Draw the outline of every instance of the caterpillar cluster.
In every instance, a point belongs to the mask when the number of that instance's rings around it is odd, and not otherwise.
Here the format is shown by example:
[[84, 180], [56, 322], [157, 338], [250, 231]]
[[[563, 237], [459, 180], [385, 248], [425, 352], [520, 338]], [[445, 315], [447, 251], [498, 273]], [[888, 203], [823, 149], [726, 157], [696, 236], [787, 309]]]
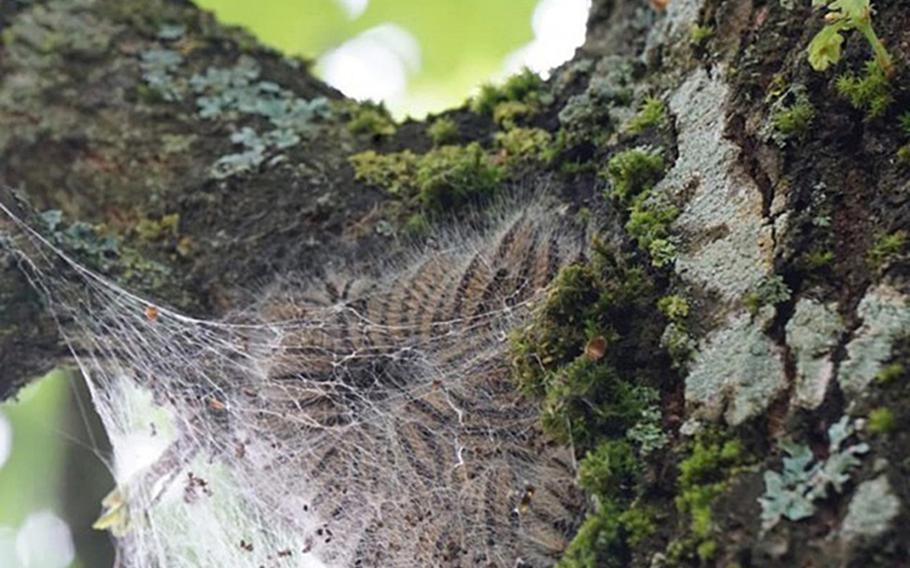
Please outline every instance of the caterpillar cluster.
[[[556, 213], [552, 203], [536, 199], [499, 216], [482, 231], [450, 231], [435, 240], [447, 245], [413, 253], [410, 260], [383, 272], [341, 271], [316, 279], [283, 281], [241, 314], [218, 321], [193, 319], [134, 295], [74, 263], [37, 234], [23, 228], [20, 235], [33, 241], [21, 263], [37, 288], [45, 294], [89, 386], [115, 451], [111, 465], [120, 488], [113, 502], [121, 563], [129, 567], [270, 566], [343, 567], [354, 566], [539, 567], [553, 565], [571, 537], [583, 503], [575, 488], [572, 450], [549, 441], [539, 428], [536, 404], [521, 395], [510, 379], [508, 334], [531, 316], [558, 270], [584, 255], [585, 229]], [[68, 262], [67, 275], [49, 269], [51, 258]]]

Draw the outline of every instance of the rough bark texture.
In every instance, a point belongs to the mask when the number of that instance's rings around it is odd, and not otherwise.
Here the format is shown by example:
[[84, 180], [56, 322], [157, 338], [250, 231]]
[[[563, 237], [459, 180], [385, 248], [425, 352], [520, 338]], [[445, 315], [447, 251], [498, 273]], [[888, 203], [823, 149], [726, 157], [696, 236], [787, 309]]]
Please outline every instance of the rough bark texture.
[[[661, 403], [664, 426], [672, 433], [671, 447], [648, 468], [656, 479], [650, 493], [661, 529], [618, 558], [638, 566], [659, 563], [757, 566], [906, 565], [908, 543], [887, 536], [908, 520], [905, 504], [910, 497], [910, 402], [905, 361], [910, 356], [906, 233], [910, 219], [910, 158], [897, 156], [910, 137], [897, 118], [910, 108], [906, 54], [910, 52], [910, 1], [876, 1], [875, 28], [898, 61], [887, 112], [871, 120], [837, 94], [835, 72], [819, 73], [808, 67], [804, 51], [823, 20], [806, 2], [672, 0], [663, 12], [633, 0], [595, 0], [586, 45], [546, 85], [547, 98], [523, 125], [567, 137], [551, 159], [511, 161], [503, 186], [545, 185], [576, 209], [591, 208], [623, 248], [643, 263], [659, 289], [685, 298], [690, 311], [674, 329], [677, 341], [694, 347], [667, 375]], [[425, 123], [407, 122], [390, 135], [351, 132], [350, 119], [360, 111], [308, 74], [305, 63], [285, 59], [182, 1], [140, 0], [0, 1], [0, 184], [17, 191], [35, 211], [60, 209], [66, 227], [78, 221], [91, 224], [90, 234], [118, 236], [116, 252], [60, 238], [80, 260], [105, 268], [129, 287], [195, 314], [214, 317], [248, 299], [249, 292], [287, 270], [313, 270], [334, 258], [402, 247], [403, 222], [422, 205], [356, 180], [348, 157], [363, 150], [427, 152], [432, 146]], [[896, 426], [857, 433], [871, 447], [843, 487], [814, 502], [811, 514], [799, 521], [784, 520], [762, 534], [758, 499], [766, 491], [762, 473], [781, 470], [781, 439], [790, 438], [810, 446], [818, 463], [828, 458], [826, 430], [846, 414], [860, 419], [886, 407]], [[263, 158], [245, 169], [213, 170], [214, 163], [244, 150], [230, 135], [246, 126], [268, 131], [265, 116], [226, 108], [207, 119], [191, 77], [215, 69], [237, 69], [255, 61], [262, 79], [282, 88], [286, 99], [327, 100], [332, 113], [293, 126], [301, 141], [286, 148], [268, 144]], [[666, 171], [652, 192], [677, 208], [670, 230], [676, 253], [668, 266], [650, 267], [649, 256], [624, 229], [627, 210], [602, 196], [610, 177], [597, 175], [619, 151], [647, 145], [662, 147]], [[41, 301], [7, 255], [0, 276], [0, 400], [66, 357]], [[675, 472], [693, 455], [692, 434], [710, 424], [743, 441], [751, 458], [708, 474], [699, 487], [713, 487], [705, 529], [672, 497], [684, 494]], [[446, 114], [459, 125], [458, 143], [478, 142], [507, 162], [511, 156], [493, 140], [499, 128], [490, 116], [464, 108]], [[647, 94], [663, 100], [667, 114], [663, 125], [634, 133], [625, 127]], [[804, 132], [783, 132], [774, 117], [803, 98], [812, 103], [816, 117]], [[853, 32], [837, 72], [862, 69], [869, 46]], [[181, 54], [181, 61], [168, 63], [160, 50]], [[653, 326], [669, 324], [655, 311]]]

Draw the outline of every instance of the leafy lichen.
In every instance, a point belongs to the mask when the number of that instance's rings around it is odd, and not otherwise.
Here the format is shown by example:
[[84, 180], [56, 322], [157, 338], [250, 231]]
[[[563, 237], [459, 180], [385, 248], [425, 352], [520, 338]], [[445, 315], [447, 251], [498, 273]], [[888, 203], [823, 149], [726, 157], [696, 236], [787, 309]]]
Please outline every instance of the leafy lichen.
[[782, 447], [788, 456], [783, 459], [783, 469], [779, 472], [771, 470], [764, 472], [765, 492], [759, 499], [762, 510], [762, 530], [770, 530], [784, 518], [795, 521], [811, 517], [816, 511], [815, 502], [828, 496], [830, 490], [840, 494], [850, 478], [850, 472], [860, 465], [860, 457], [870, 449], [866, 443], [852, 444], [848, 441], [854, 433], [854, 427], [847, 415], [828, 428], [829, 445], [827, 458], [818, 460], [809, 447], [789, 442], [782, 443]]

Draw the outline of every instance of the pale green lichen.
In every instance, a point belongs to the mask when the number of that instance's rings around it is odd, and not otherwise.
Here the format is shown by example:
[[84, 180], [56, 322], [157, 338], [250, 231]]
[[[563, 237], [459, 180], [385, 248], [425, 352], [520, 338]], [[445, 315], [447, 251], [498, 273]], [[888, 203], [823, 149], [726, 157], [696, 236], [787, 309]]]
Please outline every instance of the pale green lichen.
[[884, 534], [891, 529], [901, 509], [900, 499], [895, 495], [885, 474], [874, 479], [865, 481], [859, 485], [850, 503], [840, 531], [841, 538], [850, 543], [859, 540], [871, 540]]
[[783, 468], [781, 472], [770, 470], [765, 472], [764, 477], [766, 489], [764, 495], [758, 499], [762, 508], [762, 529], [767, 532], [784, 518], [795, 521], [811, 517], [816, 511], [815, 502], [827, 497], [831, 489], [840, 494], [850, 477], [850, 472], [861, 464], [859, 457], [870, 450], [866, 443], [849, 444], [848, 440], [856, 430], [847, 415], [828, 428], [829, 445], [827, 458], [818, 461], [808, 446], [787, 442], [780, 444], [788, 455], [783, 460]]
[[723, 416], [730, 425], [737, 425], [762, 413], [787, 387], [781, 350], [763, 331], [765, 322], [742, 315], [725, 327], [714, 332], [708, 337], [705, 347], [695, 356], [685, 386], [685, 398], [695, 417], [716, 420]]
[[673, 226], [673, 231], [686, 246], [679, 248], [674, 265], [676, 274], [687, 284], [716, 293], [719, 301], [728, 305], [737, 302], [768, 274], [773, 264], [773, 227], [764, 216], [762, 192], [748, 176], [742, 175], [739, 157], [742, 150], [724, 136], [728, 125], [722, 112], [716, 112], [729, 99], [729, 87], [723, 80], [723, 74], [709, 74], [702, 69], [695, 69], [668, 100], [669, 110], [676, 119], [678, 155], [673, 166], [654, 188], [655, 192], [676, 195], [688, 187], [686, 202]]
[[863, 323], [856, 331], [853, 338], [846, 346], [847, 356], [841, 365], [838, 378], [841, 387], [850, 398], [862, 395], [868, 386], [876, 377], [890, 357], [893, 343], [899, 338], [910, 335], [910, 309], [907, 305], [907, 297], [887, 284], [881, 284], [867, 292], [857, 308], [857, 314]]
[[219, 179], [258, 168], [268, 157], [278, 157], [278, 151], [295, 146], [304, 138], [315, 135], [317, 122], [330, 118], [331, 113], [328, 101], [321, 97], [305, 101], [273, 82], [259, 80], [260, 72], [258, 64], [251, 58], [244, 56], [231, 68], [208, 68], [204, 74], [196, 74], [190, 80], [189, 84], [196, 96], [196, 103], [199, 116], [206, 119], [224, 118], [236, 120], [242, 117], [257, 117], [267, 120], [272, 128], [261, 134], [248, 125], [232, 135], [231, 142], [245, 146], [243, 151], [221, 157], [211, 168], [211, 175]]
[[797, 301], [793, 315], [786, 325], [786, 341], [796, 361], [796, 383], [791, 403], [801, 408], [815, 409], [822, 403], [834, 372], [833, 353], [837, 346], [840, 335], [844, 329], [844, 324], [836, 309], [836, 303], [823, 303], [808, 296]]

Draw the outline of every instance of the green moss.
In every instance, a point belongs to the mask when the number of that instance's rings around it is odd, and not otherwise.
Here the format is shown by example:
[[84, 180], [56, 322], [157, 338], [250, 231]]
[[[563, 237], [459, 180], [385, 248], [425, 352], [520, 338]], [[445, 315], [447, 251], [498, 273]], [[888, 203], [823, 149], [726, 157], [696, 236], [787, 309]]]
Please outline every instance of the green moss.
[[[633, 203], [630, 209], [629, 219], [625, 226], [627, 233], [634, 239], [642, 249], [652, 252], [652, 245], [658, 243], [653, 252], [658, 252], [658, 258], [666, 255], [659, 249], [663, 246], [671, 244], [668, 240], [670, 233], [670, 226], [680, 214], [676, 207], [668, 205], [663, 205], [647, 200], [647, 195], [642, 193]], [[669, 252], [671, 257], [675, 257], [675, 247]]]
[[394, 195], [402, 194], [415, 185], [415, 178], [419, 157], [409, 151], [387, 154], [381, 154], [371, 150], [350, 156], [349, 161], [355, 170], [355, 179], [376, 187], [382, 188]]
[[611, 440], [601, 444], [594, 450], [589, 452], [579, 464], [578, 473], [578, 481], [580, 486], [589, 493], [601, 501], [620, 499], [629, 496], [637, 481], [640, 471], [639, 461], [632, 446], [624, 440]]
[[835, 257], [833, 251], [817, 249], [812, 249], [804, 255], [805, 265], [811, 270], [816, 270], [827, 267], [834, 261]]
[[503, 150], [505, 162], [512, 164], [527, 160], [540, 160], [547, 161], [551, 157], [552, 137], [547, 131], [537, 128], [513, 128], [505, 132], [500, 132], [495, 135], [496, 144]]
[[688, 317], [690, 308], [687, 300], [679, 295], [669, 295], [661, 298], [658, 302], [658, 309], [669, 319], [674, 322], [680, 322], [684, 320]]
[[898, 122], [899, 126], [902, 131], [906, 136], [910, 136], [910, 111], [904, 111], [898, 118]]
[[409, 236], [414, 237], [422, 237], [426, 235], [430, 232], [430, 224], [425, 215], [421, 213], [415, 213], [408, 218], [404, 226], [405, 233]]
[[661, 339], [661, 345], [667, 352], [673, 361], [675, 368], [683, 367], [689, 360], [696, 346], [695, 341], [685, 326], [679, 323], [671, 322], [665, 329]]
[[178, 236], [179, 217], [179, 213], [175, 213], [163, 216], [159, 219], [146, 219], [140, 220], [135, 229], [139, 238], [146, 241], [159, 241], [168, 238], [174, 238]]
[[703, 47], [714, 34], [714, 29], [710, 26], [700, 25], [696, 24], [691, 27], [689, 31], [689, 40], [692, 45], [696, 47]]
[[882, 116], [887, 110], [893, 101], [890, 84], [884, 72], [875, 62], [871, 61], [866, 64], [864, 75], [860, 76], [850, 72], [838, 76], [836, 83], [837, 92], [843, 97], [847, 99], [854, 108], [865, 111], [867, 118], [872, 119]]
[[525, 103], [529, 105], [537, 105], [544, 101], [544, 82], [538, 75], [529, 69], [526, 68], [520, 72], [510, 77], [500, 86], [488, 84], [482, 86], [479, 94], [473, 98], [470, 104], [472, 110], [477, 113], [492, 116], [497, 106], [506, 102], [512, 102]]
[[499, 188], [499, 184], [503, 173], [501, 168], [493, 163], [478, 143], [472, 143], [466, 146], [445, 146], [434, 150], [426, 154], [419, 160], [416, 172], [416, 182], [419, 200], [425, 206], [434, 210], [444, 210], [458, 207], [472, 201], [493, 196]]
[[653, 127], [658, 127], [665, 123], [666, 119], [666, 106], [661, 100], [655, 97], [647, 97], [638, 113], [626, 126], [626, 131], [631, 134], [638, 134], [647, 129]]
[[430, 138], [435, 146], [440, 146], [455, 143], [459, 136], [459, 131], [456, 122], [450, 118], [444, 117], [436, 120], [427, 128], [427, 134]]
[[887, 434], [895, 430], [896, 424], [896, 419], [892, 411], [886, 407], [881, 407], [873, 410], [869, 413], [866, 426], [866, 429], [870, 434], [877, 435]]
[[642, 193], [649, 191], [661, 178], [664, 172], [664, 162], [660, 153], [652, 149], [640, 147], [623, 151], [614, 155], [609, 161], [605, 171], [601, 174], [611, 183], [611, 196], [625, 203]]
[[800, 97], [793, 105], [778, 110], [772, 117], [772, 123], [775, 130], [785, 138], [795, 137], [798, 138], [804, 138], [810, 130], [816, 115], [816, 110], [806, 97]]
[[620, 514], [619, 520], [626, 534], [627, 544], [633, 548], [637, 547], [656, 532], [655, 514], [652, 510], [642, 507], [633, 507]]
[[355, 171], [355, 179], [386, 190], [397, 196], [416, 199], [419, 204], [429, 209], [440, 210], [459, 207], [469, 202], [492, 196], [498, 190], [502, 171], [476, 142], [465, 146], [442, 146], [422, 155], [416, 155], [409, 151], [385, 154], [368, 151], [353, 155], [348, 159]]
[[906, 250], [908, 239], [908, 232], [904, 230], [879, 235], [868, 254], [868, 261], [874, 268], [878, 269], [883, 268]]
[[906, 166], [910, 166], [910, 144], [905, 144], [898, 148], [896, 155], [897, 160], [899, 164]]
[[587, 517], [577, 532], [574, 538], [567, 548], [561, 560], [557, 563], [556, 568], [622, 568], [627, 566], [628, 551], [623, 540], [623, 529], [621, 521], [619, 508], [613, 503], [608, 502], [600, 505], [599, 510]]
[[674, 552], [678, 557], [693, 553], [702, 561], [711, 560], [716, 550], [712, 536], [714, 530], [712, 508], [715, 500], [728, 489], [730, 480], [748, 459], [741, 443], [737, 440], [727, 438], [716, 431], [708, 431], [697, 436], [688, 456], [680, 462], [677, 482], [678, 492], [675, 502], [679, 512], [689, 517], [689, 528], [692, 537], [682, 549]]
[[902, 363], [891, 363], [881, 369], [877, 374], [875, 378], [876, 382], [882, 385], [887, 385], [902, 377], [905, 373], [905, 369]]
[[774, 306], [789, 301], [793, 293], [780, 275], [773, 274], [763, 279], [755, 289], [747, 294], [744, 299], [744, 303], [747, 308], [753, 315], [757, 313], [762, 306]]
[[493, 111], [493, 121], [505, 129], [510, 129], [515, 127], [521, 122], [537, 112], [536, 106], [528, 103], [516, 101], [505, 101], [496, 105]]
[[347, 124], [348, 129], [351, 133], [361, 135], [366, 135], [376, 139], [393, 135], [396, 131], [396, 125], [389, 112], [382, 103], [363, 102], [353, 108], [351, 116]]
[[582, 344], [586, 341], [585, 327], [591, 316], [590, 307], [597, 302], [601, 288], [599, 280], [591, 265], [571, 265], [562, 270], [550, 286], [547, 296], [536, 318], [531, 324], [512, 335], [513, 375], [523, 392], [540, 396], [545, 394], [549, 373], [554, 369], [572, 362], [582, 351]]

